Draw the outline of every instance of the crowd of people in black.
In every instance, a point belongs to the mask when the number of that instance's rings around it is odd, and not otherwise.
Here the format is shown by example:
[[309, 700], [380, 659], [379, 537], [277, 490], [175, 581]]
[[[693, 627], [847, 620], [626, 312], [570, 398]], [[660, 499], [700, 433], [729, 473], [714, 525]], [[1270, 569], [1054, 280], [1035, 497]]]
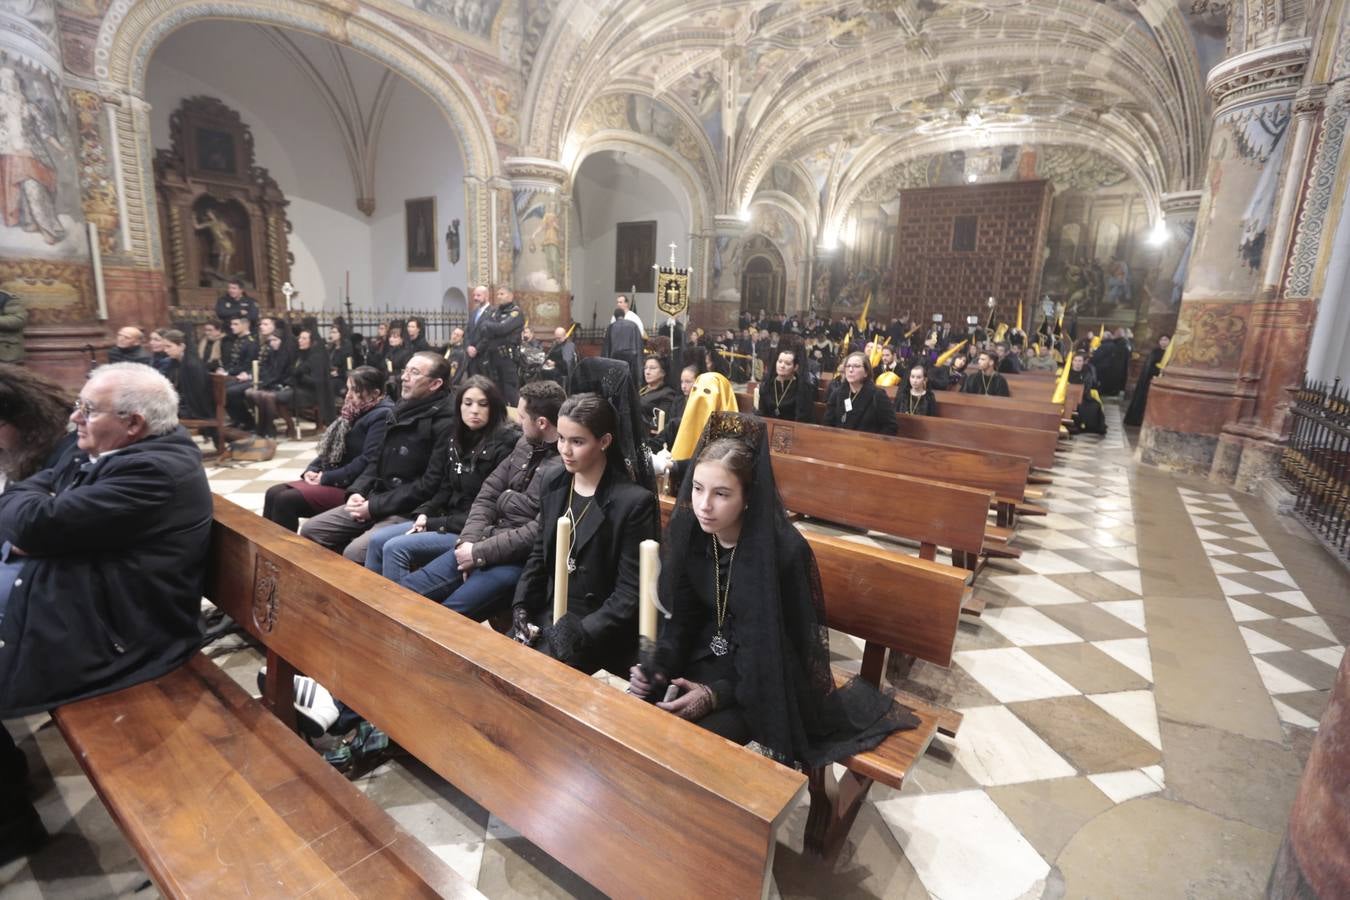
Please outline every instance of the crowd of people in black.
[[[1064, 378], [1085, 388], [1075, 427], [1104, 432], [1099, 397], [1121, 391], [1131, 348], [1126, 333], [1074, 342], [1064, 335], [921, 332], [903, 319], [864, 326], [800, 317], [745, 319], [743, 333], [712, 335], [668, 318], [651, 333], [621, 297], [599, 356], [588, 356], [561, 327], [547, 344], [535, 340], [509, 290], [476, 288], [467, 323], [443, 348], [430, 346], [423, 321], [392, 322], [364, 340], [337, 324], [321, 335], [317, 321], [265, 316], [236, 284], [199, 332], [122, 328], [106, 365], [95, 370], [78, 401], [23, 369], [0, 366], [0, 470], [10, 484], [0, 496], [0, 576], [20, 573], [0, 596], [0, 674], [34, 658], [43, 637], [27, 631], [32, 588], [16, 589], [35, 575], [59, 580], [88, 562], [105, 536], [73, 528], [89, 510], [113, 516], [92, 484], [126, 485], [148, 498], [134, 510], [142, 523], [190, 490], [195, 519], [178, 522], [200, 564], [210, 504], [204, 478], [180, 471], [185, 447], [197, 453], [178, 420], [205, 417], [210, 371], [225, 373], [232, 426], [269, 437], [279, 408], [318, 407], [325, 424], [303, 476], [267, 490], [263, 516], [460, 614], [492, 623], [532, 648], [587, 673], [605, 669], [629, 679], [631, 694], [791, 764], [814, 765], [840, 758], [914, 722], [905, 708], [861, 683], [833, 689], [820, 627], [812, 556], [778, 504], [761, 418], [776, 418], [886, 434], [896, 433], [896, 414], [935, 415], [944, 391], [1008, 395], [1006, 374], [1068, 363]], [[184, 658], [183, 612], [197, 602], [200, 590], [181, 578], [168, 586], [167, 631], [120, 608], [140, 603], [134, 594], [106, 581], [90, 588], [97, 602], [129, 622], [127, 642], [96, 685], [25, 679], [0, 690], [0, 710], [10, 715], [115, 688]], [[379, 728], [300, 675], [296, 708], [332, 763], [343, 766], [376, 754], [388, 743]], [[673, 611], [652, 654], [638, 660], [638, 544], [660, 535], [655, 492], [661, 475], [680, 499], [663, 540], [662, 606]], [[732, 382], [760, 376], [756, 414], [738, 412]], [[564, 615], [554, 620], [554, 574], [561, 561], [569, 573]], [[1161, 346], [1148, 360], [1136, 405], [1164, 363]], [[552, 539], [563, 518], [573, 525], [565, 551]], [[23, 838], [33, 818], [22, 809], [10, 822]], [[107, 636], [91, 633], [72, 652], [88, 652]], [[14, 762], [12, 747], [0, 747], [0, 765]], [[146, 662], [136, 674], [122, 664], [127, 658]]]

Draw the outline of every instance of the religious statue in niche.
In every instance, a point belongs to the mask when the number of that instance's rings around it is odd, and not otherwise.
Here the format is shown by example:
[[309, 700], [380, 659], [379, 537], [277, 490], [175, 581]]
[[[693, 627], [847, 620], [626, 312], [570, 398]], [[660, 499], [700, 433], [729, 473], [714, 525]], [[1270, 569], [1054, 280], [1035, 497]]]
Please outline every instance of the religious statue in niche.
[[186, 98], [170, 116], [171, 149], [157, 149], [154, 164], [158, 208], [175, 305], [191, 307], [211, 307], [228, 280], [238, 278], [262, 308], [285, 308], [281, 287], [290, 279], [291, 256], [286, 243], [290, 228], [285, 213], [288, 202], [266, 168], [256, 165], [253, 135], [238, 113], [214, 98], [201, 96]]
[[410, 199], [405, 201], [405, 234], [407, 267], [407, 271], [436, 271], [438, 267], [433, 243], [436, 230], [436, 213], [434, 196]]
[[451, 224], [447, 230], [445, 237], [447, 253], [448, 259], [451, 265], [457, 264], [460, 258], [460, 220], [454, 218]]

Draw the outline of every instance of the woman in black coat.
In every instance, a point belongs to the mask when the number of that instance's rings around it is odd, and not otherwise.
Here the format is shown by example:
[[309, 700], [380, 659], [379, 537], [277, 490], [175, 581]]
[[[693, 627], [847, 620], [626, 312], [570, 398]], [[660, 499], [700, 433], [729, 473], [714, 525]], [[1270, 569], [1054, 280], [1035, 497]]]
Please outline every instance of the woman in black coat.
[[757, 411], [760, 417], [814, 423], [814, 390], [809, 379], [802, 377], [801, 355], [798, 350], [784, 349], [777, 354], [775, 366], [775, 378], [760, 384]]
[[924, 416], [937, 416], [937, 405], [934, 393], [928, 384], [927, 367], [922, 363], [918, 363], [909, 368], [907, 382], [898, 388], [893, 409], [899, 413]]
[[[637, 650], [638, 564], [640, 542], [659, 537], [656, 495], [630, 479], [619, 445], [633, 439], [620, 440], [618, 415], [605, 397], [590, 393], [571, 396], [558, 412], [559, 451], [565, 467], [544, 485], [540, 508], [541, 529], [518, 585], [513, 605], [514, 636], [583, 672], [592, 673], [601, 668], [626, 678]], [[565, 517], [573, 520], [572, 538], [567, 555], [568, 578], [566, 612], [555, 624], [553, 620], [557, 521]]]
[[843, 381], [839, 388], [831, 390], [822, 424], [851, 430], [888, 435], [897, 435], [897, 426], [892, 405], [885, 393], [874, 384], [866, 354], [854, 351], [845, 358], [843, 366]]
[[179, 419], [214, 419], [215, 411], [209, 375], [193, 349], [189, 347], [184, 331], [170, 329], [160, 333], [167, 359], [165, 376], [173, 385], [179, 396]]
[[378, 457], [394, 405], [384, 394], [384, 372], [363, 365], [353, 370], [347, 380], [347, 392], [341, 411], [319, 439], [318, 453], [299, 480], [271, 486], [265, 494], [263, 516], [294, 532], [301, 517], [308, 518], [346, 503], [346, 488], [362, 473], [368, 462]]
[[681, 394], [667, 384], [668, 378], [667, 367], [668, 359], [653, 355], [646, 358], [643, 369], [644, 383], [639, 390], [639, 403], [643, 418], [648, 424], [650, 434], [655, 435], [658, 431], [657, 425], [658, 419], [656, 414], [658, 410], [663, 411], [668, 422]]
[[499, 463], [510, 455], [521, 432], [506, 421], [506, 403], [500, 390], [485, 376], [469, 376], [456, 393], [457, 420], [447, 441], [438, 447], [429, 464], [426, 477], [438, 486], [432, 497], [413, 510], [414, 522], [393, 524], [372, 532], [365, 560], [366, 567], [398, 583], [419, 567], [454, 549], [480, 488]]
[[1161, 372], [1161, 363], [1171, 339], [1167, 334], [1159, 338], [1158, 346], [1150, 352], [1137, 383], [1124, 419], [1124, 425], [1136, 427], [1142, 425], [1151, 381]]

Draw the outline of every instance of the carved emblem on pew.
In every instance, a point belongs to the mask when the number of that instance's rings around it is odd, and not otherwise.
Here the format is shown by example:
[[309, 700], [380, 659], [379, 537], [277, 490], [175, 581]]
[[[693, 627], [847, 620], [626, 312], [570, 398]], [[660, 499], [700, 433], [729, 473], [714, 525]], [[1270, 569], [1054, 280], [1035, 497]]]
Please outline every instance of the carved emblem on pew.
[[794, 440], [794, 431], [790, 426], [773, 425], [771, 433], [771, 440], [770, 447], [772, 453], [790, 453]]
[[279, 576], [279, 566], [274, 562], [259, 556], [256, 561], [252, 610], [254, 623], [263, 633], [270, 633], [276, 624], [279, 613], [279, 601], [277, 595], [277, 584]]

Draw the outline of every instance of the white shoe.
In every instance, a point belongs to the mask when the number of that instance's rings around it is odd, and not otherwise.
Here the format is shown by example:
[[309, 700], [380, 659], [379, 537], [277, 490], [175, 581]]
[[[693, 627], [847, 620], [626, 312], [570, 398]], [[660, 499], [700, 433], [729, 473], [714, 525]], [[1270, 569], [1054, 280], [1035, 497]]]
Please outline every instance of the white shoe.
[[[336, 722], [340, 712], [330, 692], [315, 680], [307, 676], [296, 675], [293, 679], [293, 706], [300, 718], [298, 723], [303, 734], [311, 738], [319, 738]], [[267, 670], [264, 664], [257, 673], [257, 682], [260, 695], [263, 691]]]

